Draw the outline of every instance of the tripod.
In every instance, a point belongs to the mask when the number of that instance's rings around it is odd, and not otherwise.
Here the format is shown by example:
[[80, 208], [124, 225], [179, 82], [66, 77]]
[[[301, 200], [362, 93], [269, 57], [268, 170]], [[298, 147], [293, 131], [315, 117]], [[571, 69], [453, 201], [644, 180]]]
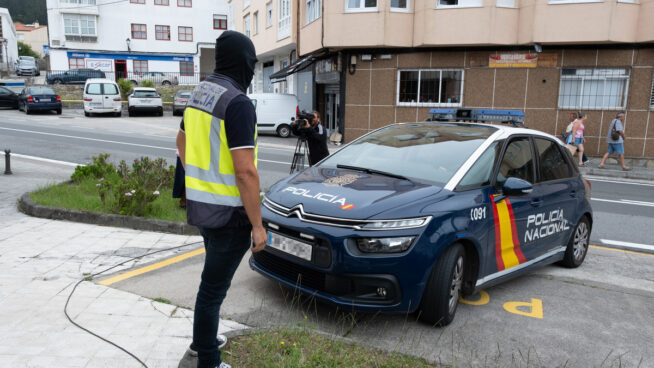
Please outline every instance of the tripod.
[[306, 137], [300, 136], [297, 141], [291, 166], [290, 173], [291, 174], [295, 172], [303, 170], [305, 167], [305, 162], [309, 164], [308, 156], [309, 152]]

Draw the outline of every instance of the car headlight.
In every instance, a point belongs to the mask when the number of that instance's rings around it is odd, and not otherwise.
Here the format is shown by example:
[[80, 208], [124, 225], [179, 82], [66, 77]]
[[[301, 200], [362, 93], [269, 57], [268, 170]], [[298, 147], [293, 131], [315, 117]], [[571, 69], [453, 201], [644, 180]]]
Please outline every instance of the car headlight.
[[414, 218], [410, 219], [390, 220], [383, 220], [372, 222], [367, 223], [360, 228], [368, 230], [373, 230], [377, 229], [384, 230], [388, 229], [409, 228], [414, 228], [421, 227], [427, 224], [431, 218], [431, 216], [425, 216], [427, 217]]
[[358, 249], [362, 252], [367, 253], [397, 253], [406, 251], [411, 245], [415, 237], [409, 237], [376, 238], [360, 238], [356, 240]]

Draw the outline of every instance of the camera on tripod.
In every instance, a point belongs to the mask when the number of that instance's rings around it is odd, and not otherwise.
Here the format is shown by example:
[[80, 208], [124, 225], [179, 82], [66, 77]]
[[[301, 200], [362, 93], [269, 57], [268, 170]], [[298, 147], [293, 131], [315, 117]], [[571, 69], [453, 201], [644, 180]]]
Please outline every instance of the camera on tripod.
[[291, 123], [292, 132], [298, 137], [291, 167], [290, 173], [302, 170], [309, 161], [308, 157], [309, 151], [307, 144], [306, 135], [309, 130], [315, 117], [313, 113], [304, 111], [302, 111], [297, 114], [297, 118]]
[[302, 110], [302, 111], [297, 114], [297, 118], [292, 122], [291, 126], [293, 134], [301, 138], [305, 138], [306, 130], [310, 128], [312, 122], [315, 117], [313, 113]]

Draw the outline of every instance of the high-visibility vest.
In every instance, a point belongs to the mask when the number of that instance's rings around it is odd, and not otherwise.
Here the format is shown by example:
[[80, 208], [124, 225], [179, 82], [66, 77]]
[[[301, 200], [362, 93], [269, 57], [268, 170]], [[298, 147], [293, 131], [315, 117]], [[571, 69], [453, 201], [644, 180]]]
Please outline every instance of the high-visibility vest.
[[[193, 90], [184, 113], [184, 127], [186, 139], [185, 178], [187, 205], [187, 217], [189, 224], [209, 228], [223, 227], [230, 219], [236, 209], [243, 206], [239, 190], [236, 184], [234, 167], [231, 152], [227, 143], [225, 128], [225, 118], [227, 106], [236, 96], [244, 94], [230, 79], [212, 74], [204, 80]], [[254, 165], [257, 166], [257, 151], [256, 144], [257, 134], [255, 128], [254, 139], [255, 143], [254, 156]]]

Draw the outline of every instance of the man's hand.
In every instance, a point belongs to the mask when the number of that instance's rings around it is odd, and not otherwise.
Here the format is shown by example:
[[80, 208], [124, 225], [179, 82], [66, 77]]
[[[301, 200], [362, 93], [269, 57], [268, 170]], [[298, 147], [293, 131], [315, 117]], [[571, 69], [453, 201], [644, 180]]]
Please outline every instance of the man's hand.
[[253, 241], [252, 248], [252, 252], [258, 252], [264, 249], [266, 245], [267, 235], [265, 229], [261, 226], [256, 226], [258, 227], [253, 227], [252, 232], [252, 237]]

